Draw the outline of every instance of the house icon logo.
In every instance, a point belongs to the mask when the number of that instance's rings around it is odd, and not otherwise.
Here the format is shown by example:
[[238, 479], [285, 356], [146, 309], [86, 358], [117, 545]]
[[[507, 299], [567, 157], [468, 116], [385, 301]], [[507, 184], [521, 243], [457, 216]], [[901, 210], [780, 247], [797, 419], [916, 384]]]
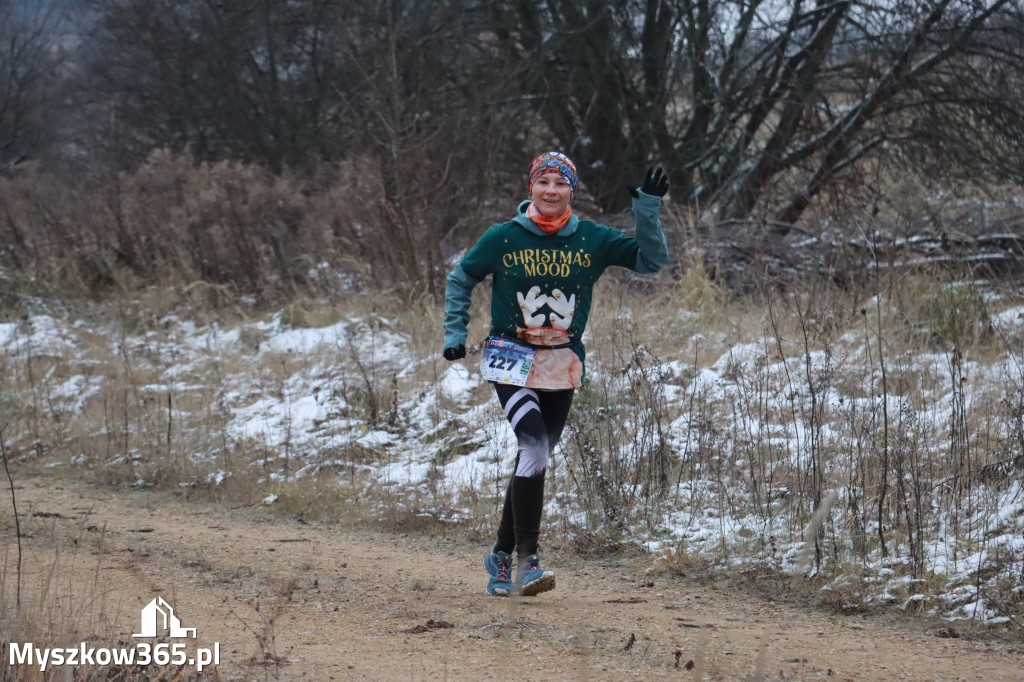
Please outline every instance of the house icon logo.
[[171, 638], [184, 638], [189, 636], [196, 637], [196, 628], [183, 628], [178, 617], [174, 615], [173, 609], [163, 598], [158, 596], [141, 610], [141, 632], [133, 634], [133, 637], [156, 637], [166, 631]]

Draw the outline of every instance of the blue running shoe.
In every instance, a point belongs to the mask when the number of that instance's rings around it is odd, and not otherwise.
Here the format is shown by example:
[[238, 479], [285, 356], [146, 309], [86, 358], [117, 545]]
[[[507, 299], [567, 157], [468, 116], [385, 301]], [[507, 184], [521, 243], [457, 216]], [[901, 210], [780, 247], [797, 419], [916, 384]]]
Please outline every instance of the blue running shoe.
[[488, 555], [485, 559], [484, 564], [490, 576], [486, 590], [487, 594], [495, 596], [509, 596], [512, 592], [511, 576], [513, 559], [508, 553], [501, 551]]
[[554, 572], [550, 570], [542, 570], [539, 566], [539, 556], [534, 554], [527, 557], [516, 573], [516, 593], [523, 596], [533, 596], [554, 589], [556, 584]]

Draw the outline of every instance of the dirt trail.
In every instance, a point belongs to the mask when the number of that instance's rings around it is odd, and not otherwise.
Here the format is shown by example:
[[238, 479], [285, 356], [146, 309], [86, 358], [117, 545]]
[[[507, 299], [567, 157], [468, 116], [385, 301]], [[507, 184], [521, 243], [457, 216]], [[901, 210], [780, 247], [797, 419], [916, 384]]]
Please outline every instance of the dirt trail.
[[[220, 679], [409, 680], [620, 680], [705, 679], [870, 680], [1024, 680], [1024, 649], [1019, 643], [940, 637], [923, 626], [813, 613], [735, 593], [665, 578], [648, 578], [623, 567], [597, 561], [547, 562], [558, 574], [557, 590], [531, 599], [503, 599], [484, 596], [481, 548], [442, 539], [349, 531], [272, 518], [257, 513], [183, 501], [165, 494], [115, 491], [81, 483], [37, 478], [20, 481], [18, 502], [32, 536], [25, 540], [24, 594], [36, 594], [62, 543], [57, 590], [72, 591], [79, 605], [97, 581], [109, 588], [102, 601], [105, 636], [130, 642], [140, 623], [140, 609], [159, 594], [172, 604], [183, 626], [197, 628], [199, 646], [221, 643]], [[13, 536], [3, 533], [8, 548]]]

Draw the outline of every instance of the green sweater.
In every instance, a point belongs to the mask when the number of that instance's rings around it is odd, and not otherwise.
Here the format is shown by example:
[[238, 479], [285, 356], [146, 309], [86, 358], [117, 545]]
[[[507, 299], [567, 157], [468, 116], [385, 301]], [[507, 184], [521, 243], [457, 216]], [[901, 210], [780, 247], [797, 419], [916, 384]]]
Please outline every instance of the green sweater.
[[574, 213], [567, 224], [552, 236], [544, 232], [524, 213], [530, 202], [522, 202], [513, 221], [492, 225], [466, 254], [447, 279], [445, 303], [444, 348], [466, 344], [472, 289], [488, 275], [493, 275], [490, 334], [517, 338], [517, 329], [529, 327], [553, 327], [567, 331], [570, 345], [582, 362], [586, 352], [581, 341], [591, 307], [593, 286], [607, 267], [619, 265], [640, 273], [650, 273], [662, 269], [668, 262], [668, 251], [659, 216], [660, 198], [641, 193], [633, 202], [637, 237], [628, 237], [618, 230], [589, 221], [579, 220]]

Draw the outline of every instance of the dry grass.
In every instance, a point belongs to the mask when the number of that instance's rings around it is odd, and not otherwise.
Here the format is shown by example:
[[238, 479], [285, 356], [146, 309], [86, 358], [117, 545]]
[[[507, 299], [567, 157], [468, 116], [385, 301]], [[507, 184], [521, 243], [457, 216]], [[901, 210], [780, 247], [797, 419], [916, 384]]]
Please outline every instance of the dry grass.
[[[32, 296], [56, 297], [68, 302], [107, 300], [152, 287], [160, 299], [146, 302], [154, 314], [173, 305], [236, 313], [265, 309], [271, 303], [302, 309], [304, 298], [340, 303], [356, 292], [397, 291], [408, 305], [425, 294], [436, 296], [443, 287], [441, 242], [455, 227], [439, 217], [438, 210], [449, 208], [438, 197], [413, 208], [392, 203], [382, 189], [384, 181], [378, 165], [362, 158], [338, 167], [325, 165], [306, 180], [272, 175], [259, 167], [235, 162], [197, 163], [189, 156], [156, 151], [135, 172], [114, 177], [79, 177], [73, 185], [27, 165], [10, 177], [0, 178], [0, 239], [6, 246], [0, 257], [0, 278], [9, 294], [0, 304], [21, 312], [30, 307]], [[470, 214], [465, 220], [483, 224], [487, 219]]]
[[[24, 512], [23, 534], [29, 538], [20, 570], [15, 570], [13, 553], [8, 543], [0, 564], [0, 645], [7, 656], [10, 643], [32, 643], [37, 649], [54, 648], [76, 648], [85, 642], [89, 648], [123, 648], [130, 645], [121, 639], [119, 623], [125, 615], [113, 589], [103, 579], [101, 569], [109, 557], [106, 550], [104, 529], [89, 526], [84, 522], [72, 524], [58, 523], [45, 512], [31, 509]], [[130, 667], [98, 663], [73, 666], [50, 666], [42, 673], [37, 664], [5, 666], [1, 679], [13, 682], [21, 680], [72, 680], [84, 682], [103, 680], [175, 679], [183, 681], [198, 679], [196, 674], [157, 665]], [[28, 580], [19, 580], [22, 575], [33, 576]]]
[[[292, 183], [234, 163], [195, 167], [186, 159], [156, 155], [136, 174], [115, 185], [70, 191], [35, 173], [0, 181], [8, 218], [0, 232], [12, 245], [1, 262], [8, 293], [0, 303], [11, 337], [0, 363], [4, 434], [15, 470], [57, 463], [55, 475], [85, 475], [112, 485], [156, 486], [234, 505], [259, 505], [272, 496], [278, 513], [310, 520], [487, 536], [513, 453], [500, 450], [506, 428], [487, 385], [474, 387], [465, 401], [442, 393], [439, 382], [452, 367], [440, 359], [442, 308], [428, 286], [413, 285], [407, 259], [380, 256], [388, 239], [358, 239], [379, 214], [352, 200], [367, 188], [329, 184], [323, 194], [304, 194]], [[550, 545], [586, 552], [616, 550], [648, 538], [672, 548], [657, 565], [687, 571], [693, 561], [755, 565], [758, 570], [793, 571], [802, 556], [811, 573], [843, 593], [842, 604], [864, 605], [874, 593], [860, 578], [883, 567], [933, 586], [984, 575], [989, 602], [1017, 614], [1024, 601], [1013, 582], [1024, 568], [1020, 550], [995, 544], [1018, 520], [989, 521], [1024, 465], [1024, 326], [998, 316], [1022, 303], [1012, 284], [982, 284], [947, 272], [878, 268], [844, 289], [811, 277], [781, 289], [764, 286], [743, 295], [724, 290], [719, 274], [705, 269], [692, 221], [679, 217], [686, 248], [677, 271], [643, 279], [611, 272], [599, 283], [587, 338], [589, 384], [580, 392], [550, 479]], [[486, 336], [487, 286], [477, 288], [470, 344]], [[445, 467], [478, 458], [469, 485], [446, 480]], [[282, 345], [289, 332], [323, 332], [315, 349]], [[805, 530], [831, 492], [839, 496], [809, 538]], [[934, 567], [928, 560], [941, 536], [949, 543], [946, 566]], [[963, 564], [979, 548], [989, 549], [984, 565]], [[405, 484], [381, 480], [389, 466]]]

